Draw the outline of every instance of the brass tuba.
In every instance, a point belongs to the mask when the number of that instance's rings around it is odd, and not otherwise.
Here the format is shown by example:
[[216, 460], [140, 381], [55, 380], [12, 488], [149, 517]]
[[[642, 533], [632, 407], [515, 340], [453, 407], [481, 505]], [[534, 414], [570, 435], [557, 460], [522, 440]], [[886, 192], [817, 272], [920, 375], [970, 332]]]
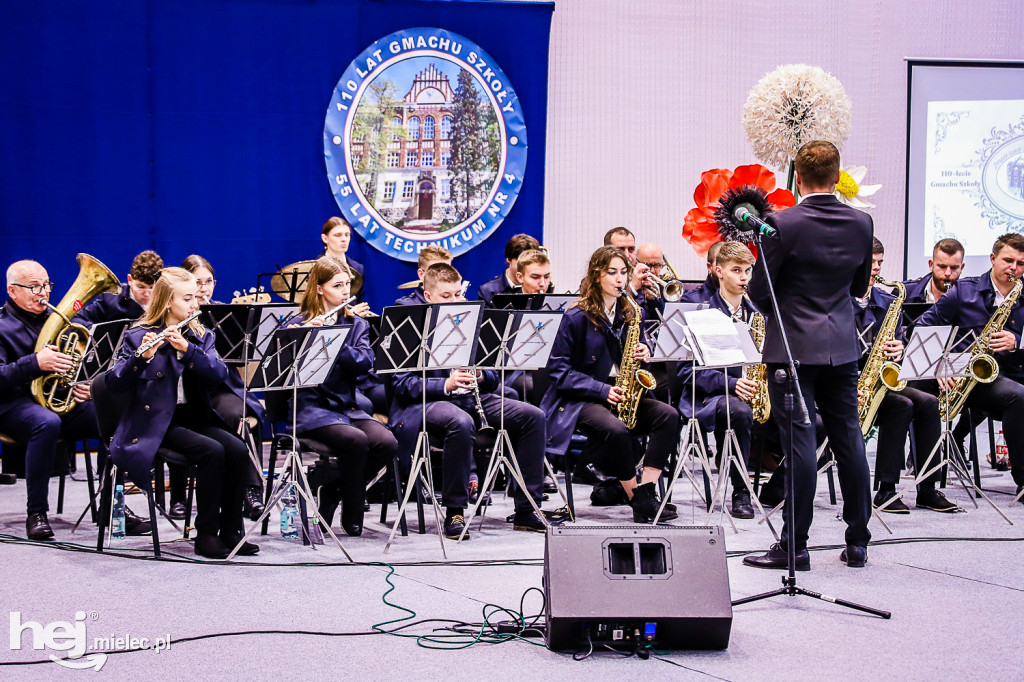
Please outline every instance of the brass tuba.
[[50, 372], [32, 381], [31, 394], [36, 402], [61, 416], [70, 412], [76, 404], [72, 392], [72, 383], [75, 379], [91, 333], [85, 326], [71, 322], [71, 318], [92, 299], [104, 292], [120, 294], [121, 286], [117, 277], [101, 262], [88, 254], [81, 253], [77, 256], [80, 272], [68, 291], [56, 307], [45, 299], [41, 302], [52, 311], [44, 324], [34, 348], [36, 353], [51, 345], [56, 346], [57, 350], [72, 357], [73, 367], [65, 372]]

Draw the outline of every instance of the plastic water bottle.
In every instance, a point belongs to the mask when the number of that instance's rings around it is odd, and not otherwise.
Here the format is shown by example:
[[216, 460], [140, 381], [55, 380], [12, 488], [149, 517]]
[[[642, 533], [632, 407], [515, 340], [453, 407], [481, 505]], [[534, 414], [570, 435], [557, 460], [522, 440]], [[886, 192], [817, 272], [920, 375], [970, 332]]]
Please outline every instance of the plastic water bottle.
[[118, 484], [115, 489], [113, 500], [113, 511], [111, 523], [111, 535], [115, 538], [124, 538], [126, 534], [125, 529], [125, 514], [124, 489], [122, 484]]
[[282, 538], [294, 539], [299, 537], [298, 521], [299, 513], [296, 494], [293, 483], [291, 484], [281, 499], [283, 507], [281, 512], [280, 521], [280, 527]]

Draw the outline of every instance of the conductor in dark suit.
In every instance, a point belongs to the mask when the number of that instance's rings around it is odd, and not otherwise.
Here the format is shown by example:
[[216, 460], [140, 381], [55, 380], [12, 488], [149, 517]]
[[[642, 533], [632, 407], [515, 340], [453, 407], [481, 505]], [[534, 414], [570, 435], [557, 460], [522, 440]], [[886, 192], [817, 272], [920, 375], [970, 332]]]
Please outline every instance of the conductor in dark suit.
[[802, 196], [798, 205], [768, 218], [778, 232], [778, 239], [763, 239], [761, 253], [775, 289], [783, 324], [797, 365], [797, 377], [806, 403], [811, 425], [803, 425], [796, 400], [791, 414], [785, 408], [787, 358], [781, 339], [780, 322], [772, 312], [764, 268], [756, 267], [749, 289], [753, 302], [766, 313], [766, 337], [763, 357], [768, 369], [770, 399], [778, 420], [783, 449], [794, 480], [795, 497], [785, 502], [793, 505], [795, 527], [784, 524], [780, 543], [772, 546], [765, 555], [745, 557], [744, 564], [765, 568], [786, 568], [788, 543], [795, 543], [797, 570], [810, 570], [810, 561], [806, 546], [813, 513], [816, 479], [815, 417], [819, 412], [836, 459], [844, 504], [843, 517], [847, 524], [846, 547], [839, 558], [853, 568], [865, 565], [871, 502], [869, 470], [859, 426], [857, 394], [859, 347], [850, 295], [862, 295], [871, 282], [873, 224], [870, 216], [839, 202], [832, 193], [840, 173], [840, 155], [834, 144], [816, 140], [801, 147], [795, 160], [797, 188]]

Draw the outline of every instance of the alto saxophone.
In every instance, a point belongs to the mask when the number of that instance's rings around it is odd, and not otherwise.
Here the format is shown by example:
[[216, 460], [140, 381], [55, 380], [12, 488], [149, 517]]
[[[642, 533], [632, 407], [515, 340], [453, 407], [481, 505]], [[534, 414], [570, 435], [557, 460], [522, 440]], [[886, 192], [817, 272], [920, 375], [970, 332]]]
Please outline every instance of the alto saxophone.
[[858, 381], [858, 414], [862, 435], [866, 436], [873, 426], [880, 405], [887, 391], [902, 391], [906, 386], [906, 381], [899, 381], [900, 365], [885, 358], [885, 344], [895, 338], [906, 294], [906, 287], [900, 282], [889, 282], [877, 277], [875, 281], [885, 286], [895, 287], [898, 295], [889, 307], [883, 320], [878, 334], [873, 343]]
[[630, 430], [636, 426], [638, 405], [644, 390], [654, 390], [657, 385], [656, 379], [650, 372], [639, 367], [639, 363], [634, 356], [634, 351], [640, 340], [641, 312], [639, 306], [628, 293], [620, 293], [620, 297], [633, 311], [633, 317], [629, 327], [615, 387], [622, 389], [622, 399], [618, 405], [618, 417]]
[[[771, 410], [771, 406], [768, 391], [766, 364], [760, 363], [746, 366], [745, 378], [757, 384], [756, 392], [749, 402], [751, 406], [754, 420], [761, 425], [768, 421]], [[753, 312], [750, 321], [750, 327], [753, 340], [759, 351], [763, 351], [765, 332], [765, 319], [763, 314], [759, 312]]]
[[960, 413], [970, 393], [978, 383], [991, 383], [998, 377], [999, 369], [997, 362], [990, 352], [991, 335], [1002, 330], [1021, 292], [1022, 280], [1011, 276], [1009, 281], [1013, 284], [1013, 288], [993, 314], [969, 349], [970, 357], [967, 367], [967, 375], [953, 379], [953, 386], [949, 391], [940, 392], [939, 401], [940, 417], [948, 422]]

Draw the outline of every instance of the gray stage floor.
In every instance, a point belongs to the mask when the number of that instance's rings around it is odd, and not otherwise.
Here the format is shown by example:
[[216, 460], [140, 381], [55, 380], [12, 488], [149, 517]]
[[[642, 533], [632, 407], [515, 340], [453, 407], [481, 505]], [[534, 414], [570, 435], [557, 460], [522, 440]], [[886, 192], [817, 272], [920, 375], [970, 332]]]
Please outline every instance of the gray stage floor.
[[[409, 615], [382, 602], [390, 569], [377, 563], [393, 563], [391, 602], [414, 611], [416, 619], [452, 619], [479, 623], [487, 603], [517, 610], [526, 589], [541, 586], [544, 535], [512, 531], [503, 521], [511, 506], [499, 494], [482, 529], [464, 544], [446, 543], [449, 563], [444, 565], [436, 534], [400, 536], [387, 556], [382, 553], [388, 529], [376, 522], [375, 504], [362, 538], [342, 538], [359, 565], [346, 565], [338, 549], [328, 544], [315, 551], [273, 535], [260, 539], [260, 557], [224, 564], [195, 562], [189, 545], [180, 541], [164, 545], [171, 561], [152, 561], [148, 537], [119, 540], [106, 556], [80, 550], [96, 543], [93, 525], [71, 534], [71, 525], [86, 502], [85, 483], [71, 482], [64, 515], [50, 515], [60, 544], [34, 544], [14, 539], [24, 536], [24, 485], [0, 488], [0, 532], [3, 536], [0, 600], [8, 612], [20, 612], [20, 622], [72, 621], [81, 611], [89, 647], [100, 637], [170, 638], [170, 650], [110, 654], [101, 672], [122, 677], [161, 679], [249, 677], [281, 679], [283, 670], [341, 678], [392, 679], [507, 677], [512, 674], [618, 680], [644, 673], [683, 679], [947, 679], [961, 672], [983, 680], [1024, 679], [1024, 643], [1019, 625], [1024, 608], [1024, 505], [1010, 507], [1011, 477], [983, 466], [984, 486], [1015, 525], [1010, 525], [984, 503], [976, 510], [963, 490], [947, 493], [967, 510], [949, 515], [916, 509], [908, 516], [886, 515], [892, 536], [873, 520], [874, 539], [866, 569], [847, 569], [838, 559], [843, 528], [820, 477], [812, 535], [812, 571], [798, 574], [801, 586], [893, 612], [889, 621], [804, 597], [781, 597], [735, 608], [729, 649], [715, 652], [673, 652], [643, 660], [602, 652], [580, 662], [537, 645], [541, 640], [478, 644], [455, 651], [423, 649], [414, 638], [296, 634], [369, 632], [374, 624]], [[736, 521], [738, 532], [725, 523], [730, 588], [733, 599], [777, 588], [783, 573], [742, 567], [740, 553], [766, 549], [772, 537], [757, 521]], [[587, 498], [589, 487], [576, 486], [581, 524], [617, 524], [632, 521], [627, 507], [592, 508]], [[0, 668], [4, 680], [90, 674], [47, 664]], [[681, 506], [679, 524], [705, 524], [688, 481], [682, 478], [673, 499]], [[0, 646], [0, 662], [46, 660], [52, 651], [32, 651], [31, 631], [24, 631], [21, 650], [12, 650], [5, 635]], [[537, 590], [527, 595], [523, 611], [530, 616], [542, 607]], [[276, 630], [280, 634], [244, 634], [188, 641], [196, 636]], [[142, 496], [131, 496], [128, 503], [139, 512], [145, 508]], [[402, 632], [428, 635], [429, 623]], [[171, 527], [162, 521], [163, 538], [171, 538]], [[51, 506], [56, 500], [56, 480], [51, 486]]]

